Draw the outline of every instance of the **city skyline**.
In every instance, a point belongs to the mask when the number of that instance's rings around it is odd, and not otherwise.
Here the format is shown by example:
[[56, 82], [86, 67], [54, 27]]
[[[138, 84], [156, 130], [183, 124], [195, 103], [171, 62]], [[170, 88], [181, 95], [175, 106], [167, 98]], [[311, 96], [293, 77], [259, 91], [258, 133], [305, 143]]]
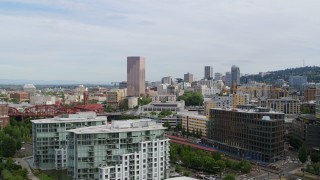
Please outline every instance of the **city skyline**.
[[261, 72], [305, 66], [320, 66], [319, 59], [319, 46], [320, 38], [316, 35], [320, 28], [319, 21], [316, 17], [320, 15], [317, 9], [320, 2], [316, 1], [305, 2], [288, 0], [280, 2], [276, 1], [211, 1], [203, 0], [198, 2], [190, 1], [161, 2], [140, 0], [122, 1], [99, 1], [95, 3], [63, 1], [45, 1], [23, 0], [8, 1], [0, 0], [0, 20], [2, 24], [0, 31], [0, 37], [2, 42], [0, 46], [0, 79], [46, 80], [91, 81], [109, 82], [126, 80], [126, 56], [142, 56], [148, 59], [146, 63], [146, 81], [160, 81], [162, 77], [169, 76], [181, 78], [186, 71], [194, 74], [194, 79], [199, 80], [203, 78], [203, 66], [213, 66], [213, 73], [219, 72], [224, 74], [234, 65], [238, 66], [243, 74], [254, 74]]

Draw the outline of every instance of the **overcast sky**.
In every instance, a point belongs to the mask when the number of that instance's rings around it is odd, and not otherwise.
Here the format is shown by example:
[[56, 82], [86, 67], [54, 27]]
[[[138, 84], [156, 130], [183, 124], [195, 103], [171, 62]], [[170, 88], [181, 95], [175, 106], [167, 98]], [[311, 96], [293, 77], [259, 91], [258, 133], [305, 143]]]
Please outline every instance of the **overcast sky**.
[[166, 0], [0, 0], [0, 79], [68, 80], [85, 81], [119, 81], [126, 80], [126, 56], [144, 56], [146, 60], [146, 79], [150, 81], [159, 81], [163, 76], [183, 77], [183, 73], [192, 72], [197, 80], [203, 78], [204, 66], [208, 65], [213, 66], [215, 72], [225, 73], [230, 70], [232, 65], [238, 65], [242, 74], [253, 73], [303, 66], [303, 58], [307, 66], [320, 66], [320, 0], [314, 0]]

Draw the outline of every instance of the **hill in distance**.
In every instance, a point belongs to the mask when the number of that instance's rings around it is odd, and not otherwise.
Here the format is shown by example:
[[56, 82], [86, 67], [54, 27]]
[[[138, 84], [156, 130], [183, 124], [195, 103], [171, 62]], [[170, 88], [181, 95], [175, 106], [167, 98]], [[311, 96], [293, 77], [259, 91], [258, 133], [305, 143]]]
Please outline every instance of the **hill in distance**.
[[253, 81], [269, 83], [273, 84], [277, 79], [284, 79], [285, 81], [289, 81], [289, 77], [292, 76], [305, 76], [307, 77], [307, 81], [310, 82], [319, 83], [320, 81], [320, 67], [316, 66], [305, 66], [307, 67], [292, 68], [283, 70], [273, 71], [268, 71], [266, 75], [262, 77], [262, 76], [258, 74], [256, 75], [252, 75], [242, 76], [241, 79], [241, 83], [244, 83], [248, 81], [246, 80], [251, 80]]

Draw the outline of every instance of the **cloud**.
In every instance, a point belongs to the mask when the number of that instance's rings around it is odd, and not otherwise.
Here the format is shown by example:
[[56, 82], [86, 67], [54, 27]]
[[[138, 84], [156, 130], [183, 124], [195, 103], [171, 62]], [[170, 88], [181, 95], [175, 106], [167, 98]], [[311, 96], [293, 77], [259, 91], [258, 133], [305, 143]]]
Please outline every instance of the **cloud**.
[[[56, 1], [18, 0], [0, 1], [0, 20], [2, 24], [0, 30], [0, 76], [4, 78], [23, 79], [39, 79], [50, 80], [59, 79], [74, 80], [117, 81], [126, 80], [126, 56], [139, 55], [146, 57], [147, 71], [147, 80], [154, 81], [164, 76], [182, 77], [185, 72], [193, 73], [197, 79], [201, 79], [203, 75], [203, 66], [208, 65], [213, 66], [215, 72], [229, 72], [232, 64], [239, 66], [242, 73], [253, 73], [270, 70], [301, 66], [304, 57], [308, 65], [319, 65], [320, 41], [318, 34], [320, 27], [319, 10], [320, 1], [311, 1], [307, 3], [296, 0], [271, 1], [253, 0], [236, 1], [232, 0], [217, 1], [207, 0], [178, 0], [174, 1], [166, 0], [161, 1], [149, 0], [98, 0], [93, 3], [89, 1], [54, 0]], [[19, 67], [19, 73], [12, 73], [12, 67]]]

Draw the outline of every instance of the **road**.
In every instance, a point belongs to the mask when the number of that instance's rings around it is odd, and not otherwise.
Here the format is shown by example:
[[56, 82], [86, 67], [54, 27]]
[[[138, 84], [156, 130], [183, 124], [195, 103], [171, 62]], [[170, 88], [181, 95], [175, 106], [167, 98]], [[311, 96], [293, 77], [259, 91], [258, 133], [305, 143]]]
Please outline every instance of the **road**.
[[21, 167], [27, 169], [28, 173], [28, 178], [31, 180], [39, 180], [39, 178], [35, 176], [31, 170], [27, 161], [26, 158], [14, 158], [15, 162], [20, 165], [23, 166]]

